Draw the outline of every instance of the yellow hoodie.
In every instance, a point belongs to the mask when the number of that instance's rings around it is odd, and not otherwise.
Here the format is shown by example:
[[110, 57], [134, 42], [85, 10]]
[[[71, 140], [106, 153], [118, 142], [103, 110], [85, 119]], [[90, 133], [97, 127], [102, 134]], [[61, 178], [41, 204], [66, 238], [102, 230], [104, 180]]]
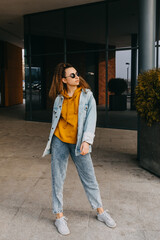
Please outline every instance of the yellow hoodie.
[[72, 97], [69, 96], [65, 90], [63, 90], [61, 94], [64, 96], [64, 100], [63, 102], [61, 114], [60, 119], [56, 128], [54, 135], [56, 136], [62, 141], [67, 143], [76, 144], [77, 140], [78, 119], [78, 110], [80, 94], [82, 89], [81, 87], [78, 87], [75, 91]]

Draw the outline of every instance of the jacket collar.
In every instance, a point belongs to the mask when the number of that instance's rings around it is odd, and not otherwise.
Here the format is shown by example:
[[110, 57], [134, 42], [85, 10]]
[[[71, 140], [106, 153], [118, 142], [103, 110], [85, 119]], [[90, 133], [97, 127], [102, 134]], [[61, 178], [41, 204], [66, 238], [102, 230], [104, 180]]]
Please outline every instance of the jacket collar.
[[[82, 92], [86, 94], [88, 94], [86, 93], [90, 91], [90, 89], [85, 89], [85, 92], [83, 88], [82, 87]], [[64, 97], [61, 93], [59, 96], [63, 99]]]

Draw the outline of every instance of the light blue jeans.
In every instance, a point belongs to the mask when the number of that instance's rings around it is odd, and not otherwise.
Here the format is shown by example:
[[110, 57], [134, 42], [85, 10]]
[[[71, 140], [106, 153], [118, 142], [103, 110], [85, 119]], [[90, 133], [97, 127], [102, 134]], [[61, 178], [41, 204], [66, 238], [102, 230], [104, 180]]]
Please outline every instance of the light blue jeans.
[[71, 144], [63, 142], [58, 138], [54, 135], [53, 136], [51, 146], [51, 164], [52, 186], [52, 191], [53, 209], [53, 213], [58, 213], [63, 212], [63, 189], [64, 181], [66, 176], [66, 172], [68, 163], [69, 153], [76, 167], [81, 181], [85, 190], [87, 196], [92, 208], [95, 209], [102, 207], [102, 202], [101, 198], [98, 184], [96, 179], [93, 165], [91, 157], [89, 153], [85, 155], [75, 156], [75, 150], [76, 144]]

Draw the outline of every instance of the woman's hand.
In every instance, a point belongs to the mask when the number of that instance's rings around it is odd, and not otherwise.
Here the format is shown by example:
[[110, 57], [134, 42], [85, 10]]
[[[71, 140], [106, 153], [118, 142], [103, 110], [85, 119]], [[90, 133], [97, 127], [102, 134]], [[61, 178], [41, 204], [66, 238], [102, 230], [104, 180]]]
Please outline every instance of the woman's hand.
[[81, 153], [79, 154], [83, 155], [87, 155], [85, 154], [89, 153], [89, 143], [85, 142], [82, 142], [80, 149]]

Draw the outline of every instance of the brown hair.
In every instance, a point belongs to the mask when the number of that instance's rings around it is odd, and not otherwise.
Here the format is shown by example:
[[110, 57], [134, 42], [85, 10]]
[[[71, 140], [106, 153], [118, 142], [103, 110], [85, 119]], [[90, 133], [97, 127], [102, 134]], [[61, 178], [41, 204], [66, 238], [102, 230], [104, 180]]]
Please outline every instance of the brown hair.
[[[65, 70], [68, 68], [74, 67], [70, 64], [68, 63], [64, 64], [66, 63], [60, 63], [56, 66], [55, 71], [53, 77], [53, 78], [51, 86], [49, 93], [49, 97], [54, 101], [58, 94], [60, 94], [63, 90], [63, 89], [67, 90], [67, 86], [66, 84], [62, 82], [62, 78], [66, 77], [65, 76]], [[85, 92], [86, 87], [87, 88], [91, 89], [90, 88], [90, 87], [86, 81], [80, 76], [79, 79], [80, 79], [79, 86], [83, 88]]]

